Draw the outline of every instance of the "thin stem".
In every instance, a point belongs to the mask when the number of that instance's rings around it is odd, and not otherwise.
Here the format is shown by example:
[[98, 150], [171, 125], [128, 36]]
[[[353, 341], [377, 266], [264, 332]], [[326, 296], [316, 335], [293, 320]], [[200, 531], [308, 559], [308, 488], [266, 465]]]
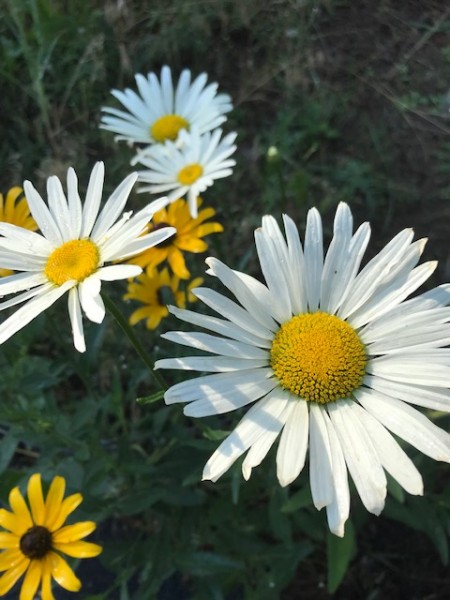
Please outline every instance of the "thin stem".
[[153, 377], [160, 386], [162, 390], [166, 390], [168, 387], [164, 379], [153, 367], [153, 361], [146, 351], [144, 347], [132, 329], [115, 304], [108, 295], [103, 292], [101, 293], [105, 306], [112, 315], [135, 349], [147, 367]]

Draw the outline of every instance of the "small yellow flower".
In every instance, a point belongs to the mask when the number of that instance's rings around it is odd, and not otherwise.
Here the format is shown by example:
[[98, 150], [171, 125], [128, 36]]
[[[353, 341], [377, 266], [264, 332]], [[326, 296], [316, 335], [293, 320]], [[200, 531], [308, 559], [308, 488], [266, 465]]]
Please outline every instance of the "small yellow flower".
[[40, 474], [33, 474], [29, 480], [27, 489], [28, 505], [17, 486], [9, 493], [9, 503], [13, 512], [0, 508], [0, 525], [7, 531], [0, 531], [0, 571], [6, 571], [0, 578], [0, 596], [7, 594], [21, 576], [25, 574], [18, 600], [33, 600], [41, 584], [41, 600], [55, 600], [51, 588], [52, 578], [66, 590], [76, 592], [80, 590], [81, 583], [60, 553], [77, 558], [88, 558], [97, 556], [102, 550], [101, 546], [81, 540], [95, 530], [96, 523], [89, 521], [63, 526], [67, 518], [82, 502], [82, 495], [78, 493], [69, 496], [64, 499], [65, 479], [59, 476], [53, 478], [45, 500], [43, 494]]
[[[28, 203], [25, 197], [24, 198], [22, 188], [16, 186], [13, 187], [6, 193], [6, 202], [3, 196], [0, 192], [0, 221], [10, 223], [17, 226], [22, 227], [31, 231], [36, 231], [38, 227], [35, 221], [30, 214]], [[8, 276], [14, 272], [8, 269], [0, 269], [0, 277]], [[22, 196], [23, 196], [18, 202], [16, 201]]]
[[[186, 266], [183, 252], [198, 253], [205, 252], [209, 246], [202, 238], [209, 234], [223, 231], [222, 225], [217, 222], [204, 222], [215, 215], [215, 210], [210, 207], [200, 210], [196, 218], [191, 217], [188, 205], [184, 199], [179, 199], [168, 206], [155, 213], [149, 226], [149, 231], [171, 226], [176, 228], [176, 234], [154, 247], [145, 251], [139, 255], [133, 257], [133, 263], [148, 269], [150, 275], [158, 265], [167, 260], [174, 275], [181, 279], [187, 279], [191, 276]], [[198, 206], [203, 202], [199, 197]]]
[[166, 267], [160, 271], [156, 270], [148, 270], [128, 285], [128, 292], [123, 298], [136, 300], [144, 305], [133, 312], [130, 317], [129, 321], [132, 326], [141, 320], [146, 319], [146, 325], [148, 329], [153, 329], [157, 328], [163, 318], [165, 318], [169, 313], [167, 305], [172, 303], [181, 308], [185, 308], [187, 302], [192, 302], [196, 299], [191, 292], [192, 289], [198, 286], [203, 282], [203, 278], [195, 278], [188, 285], [185, 290], [180, 290], [180, 279], [175, 275], [170, 275], [169, 271]]

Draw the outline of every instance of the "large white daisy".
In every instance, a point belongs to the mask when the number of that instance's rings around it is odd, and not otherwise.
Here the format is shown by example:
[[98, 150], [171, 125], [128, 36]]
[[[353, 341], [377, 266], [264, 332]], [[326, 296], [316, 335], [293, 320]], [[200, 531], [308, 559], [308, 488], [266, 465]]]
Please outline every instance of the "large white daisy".
[[232, 175], [232, 167], [236, 164], [234, 160], [229, 158], [237, 148], [234, 143], [237, 134], [233, 131], [221, 139], [222, 130], [217, 128], [214, 132], [201, 135], [196, 129], [188, 133], [184, 131], [180, 132], [179, 143], [167, 141], [164, 146], [151, 146], [137, 153], [131, 164], [135, 165], [139, 163], [148, 168], [138, 172], [138, 181], [149, 185], [141, 186], [138, 191], [156, 193], [168, 192], [168, 197], [171, 202], [187, 195], [190, 212], [193, 218], [197, 217], [197, 197], [215, 182], [214, 180]]
[[101, 323], [106, 312], [100, 295], [101, 281], [110, 281], [138, 276], [143, 270], [138, 266], [117, 264], [105, 266], [106, 262], [129, 258], [162, 241], [177, 231], [173, 228], [163, 228], [146, 235], [141, 235], [154, 213], [167, 204], [167, 198], [156, 200], [132, 216], [132, 212], [122, 213], [133, 185], [138, 177], [136, 173], [129, 175], [113, 192], [99, 214], [104, 178], [104, 166], [101, 161], [93, 167], [83, 206], [80, 198], [75, 171], [71, 167], [67, 174], [67, 200], [59, 179], [55, 175], [47, 180], [48, 206], [30, 182], [25, 180], [24, 187], [31, 212], [42, 233], [36, 233], [9, 223], [0, 221], [0, 267], [20, 272], [0, 279], [0, 296], [19, 293], [12, 298], [0, 303], [0, 310], [25, 302], [26, 303], [0, 325], [0, 343], [4, 342], [50, 306], [68, 291], [68, 306], [75, 348], [81, 352], [86, 351], [82, 321], [82, 309], [90, 321]]
[[416, 266], [424, 247], [424, 240], [413, 242], [413, 232], [409, 228], [401, 232], [358, 273], [370, 235], [370, 226], [365, 222], [353, 235], [351, 210], [342, 202], [336, 211], [334, 236], [324, 259], [321, 218], [316, 208], [309, 211], [303, 248], [294, 222], [284, 215], [285, 238], [275, 220], [267, 215], [255, 233], [256, 246], [266, 285], [211, 258], [206, 260], [212, 272], [236, 298], [236, 302], [206, 287], [194, 290], [195, 295], [218, 314], [220, 318], [174, 308], [170, 310], [181, 319], [217, 334], [174, 332], [165, 333], [166, 339], [213, 354], [160, 360], [156, 367], [212, 372], [172, 386], [165, 394], [166, 403], [188, 402], [184, 414], [196, 417], [225, 413], [254, 403], [231, 434], [225, 439], [206, 464], [202, 478], [215, 481], [246, 451], [241, 470], [247, 480], [278, 437], [277, 473], [280, 484], [286, 486], [296, 479], [304, 467], [308, 446], [310, 487], [316, 508], [326, 507], [330, 530], [342, 537], [350, 505], [348, 472], [367, 510], [379, 515], [386, 499], [386, 470], [410, 494], [423, 494], [421, 475], [392, 434], [399, 437], [434, 459], [450, 462], [450, 437], [411, 404], [442, 411], [450, 411], [450, 349], [444, 347], [450, 344], [450, 285], [441, 286], [412, 299], [404, 300], [422, 284], [435, 269], [435, 261]]
[[150, 73], [146, 76], [138, 73], [135, 77], [139, 94], [128, 88], [123, 91], [115, 90], [111, 92], [128, 111], [104, 106], [100, 127], [118, 134], [115, 140], [127, 140], [130, 144], [137, 143], [154, 144], [177, 139], [180, 130], [196, 127], [201, 133], [213, 130], [221, 125], [226, 119], [225, 114], [232, 109], [231, 98], [225, 94], [217, 94], [218, 83], [207, 84], [207, 76], [204, 72], [191, 82], [191, 72], [187, 69], [183, 70], [175, 90], [172, 81], [171, 71], [168, 66], [162, 66], [160, 82], [155, 73]]

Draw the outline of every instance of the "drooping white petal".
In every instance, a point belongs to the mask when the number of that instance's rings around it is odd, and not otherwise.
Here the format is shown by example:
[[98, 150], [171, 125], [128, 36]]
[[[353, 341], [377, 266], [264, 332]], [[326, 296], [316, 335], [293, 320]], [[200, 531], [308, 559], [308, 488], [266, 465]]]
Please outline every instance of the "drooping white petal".
[[3, 322], [0, 325], [0, 344], [7, 340], [48, 308], [77, 283], [73, 281], [69, 281], [58, 287], [53, 287], [49, 289], [43, 286], [41, 293], [35, 296]]
[[261, 437], [272, 431], [279, 431], [280, 427], [280, 417], [287, 402], [287, 398], [285, 394], [269, 394], [262, 400], [249, 409], [247, 413], [233, 431], [222, 443], [207, 462], [203, 472], [202, 479], [216, 481], [222, 474], [226, 472], [236, 459], [240, 456]]
[[328, 411], [344, 454], [344, 458], [361, 500], [368, 511], [378, 515], [383, 510], [386, 494], [386, 478], [379, 458], [371, 441], [368, 437], [360, 420], [359, 414], [355, 409], [356, 405], [350, 400], [340, 400], [328, 404]]
[[323, 409], [314, 403], [310, 403], [310, 429], [309, 433], [310, 449], [309, 455], [310, 483], [312, 497], [315, 507], [319, 510], [331, 503], [333, 499], [333, 485], [331, 465], [331, 453], [327, 430], [323, 414]]
[[286, 422], [281, 435], [276, 459], [277, 465], [277, 476], [281, 486], [286, 486], [295, 480], [303, 469], [305, 463], [309, 434], [309, 415], [307, 402], [290, 395], [289, 412], [286, 417]]
[[331, 457], [333, 488], [333, 498], [331, 503], [326, 506], [328, 524], [331, 532], [340, 537], [343, 537], [344, 533], [345, 524], [348, 518], [350, 510], [350, 493], [348, 481], [347, 469], [343, 452], [334, 427], [325, 409], [322, 412], [327, 429]]
[[353, 410], [356, 412], [378, 455], [383, 466], [402, 487], [410, 494], [419, 495], [423, 495], [423, 483], [421, 475], [415, 466], [396, 441], [380, 422], [364, 409], [360, 407], [356, 404]]
[[71, 324], [74, 343], [75, 348], [80, 352], [85, 352], [86, 348], [82, 320], [82, 316], [80, 304], [78, 296], [78, 291], [76, 286], [69, 291], [68, 306], [69, 316]]
[[94, 274], [80, 283], [78, 287], [80, 304], [88, 319], [96, 323], [100, 323], [103, 321], [105, 314], [105, 309], [103, 301], [100, 295], [101, 281], [97, 274]]

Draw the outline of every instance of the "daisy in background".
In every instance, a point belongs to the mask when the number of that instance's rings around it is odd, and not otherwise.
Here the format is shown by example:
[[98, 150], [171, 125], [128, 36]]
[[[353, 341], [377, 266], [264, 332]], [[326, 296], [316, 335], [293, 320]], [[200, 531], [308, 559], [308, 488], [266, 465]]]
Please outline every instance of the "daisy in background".
[[135, 300], [143, 305], [132, 313], [129, 319], [131, 326], [146, 318], [146, 327], [152, 330], [158, 327], [162, 319], [168, 316], [169, 312], [167, 305], [173, 302], [179, 307], [185, 308], [187, 302], [193, 303], [196, 299], [191, 290], [204, 282], [202, 278], [195, 278], [188, 284], [184, 290], [180, 288], [180, 279], [175, 275], [171, 275], [168, 269], [165, 268], [160, 271], [156, 269], [149, 269], [128, 285], [128, 291], [123, 300]]
[[4, 342], [52, 305], [60, 297], [68, 292], [68, 307], [75, 348], [81, 352], [85, 351], [85, 344], [82, 320], [82, 310], [90, 321], [98, 323], [103, 321], [105, 310], [100, 294], [101, 282], [125, 279], [139, 275], [143, 271], [139, 266], [118, 264], [105, 266], [106, 262], [124, 260], [170, 237], [176, 231], [169, 227], [141, 236], [153, 214], [168, 202], [165, 198], [153, 202], [132, 216], [132, 212], [122, 213], [137, 175], [132, 173], [115, 190], [99, 213], [104, 176], [104, 165], [100, 162], [93, 167], [89, 182], [84, 206], [79, 196], [75, 171], [70, 167], [67, 176], [67, 200], [59, 179], [53, 175], [47, 181], [48, 206], [43, 200], [31, 183], [26, 181], [24, 186], [31, 212], [42, 233], [36, 233], [10, 223], [0, 222], [0, 252], [0, 267], [20, 272], [0, 280], [0, 297], [17, 293], [13, 298], [0, 303], [0, 311], [20, 303], [26, 303], [0, 325], [0, 343]]
[[304, 247], [293, 220], [284, 215], [285, 237], [274, 218], [266, 216], [255, 233], [256, 247], [266, 285], [211, 258], [207, 260], [210, 270], [236, 298], [237, 302], [205, 287], [192, 292], [221, 317], [208, 316], [172, 307], [171, 312], [183, 320], [213, 332], [170, 332], [162, 335], [169, 340], [207, 352], [211, 355], [158, 360], [155, 367], [210, 372], [172, 386], [165, 394], [166, 404], [186, 402], [185, 415], [199, 417], [223, 413], [252, 405], [236, 427], [208, 460], [202, 478], [215, 481], [245, 452], [241, 470], [247, 480], [253, 468], [260, 464], [278, 437], [277, 476], [282, 487], [292, 483], [302, 471], [309, 446], [309, 477], [313, 501], [317, 509], [326, 508], [330, 531], [342, 537], [350, 506], [349, 474], [367, 511], [378, 514], [383, 510], [386, 493], [386, 470], [410, 494], [423, 494], [422, 476], [392, 434], [398, 436], [435, 460], [450, 462], [450, 435], [431, 422], [412, 405], [450, 412], [450, 307], [450, 285], [440, 286], [412, 299], [406, 299], [435, 271], [435, 261], [417, 266], [426, 241], [414, 241], [411, 229], [402, 230], [359, 272], [360, 264], [371, 235], [369, 224], [363, 223], [354, 234], [350, 208], [341, 202], [336, 213], [333, 238], [324, 259], [321, 217], [315, 208], [308, 213]]
[[[7, 191], [6, 200], [0, 192], [0, 221], [11, 223], [17, 226], [22, 227], [31, 231], [36, 231], [37, 227], [35, 220], [31, 217], [29, 207], [26, 199], [23, 195], [23, 188], [16, 186]], [[0, 269], [0, 278], [14, 273], [9, 269]]]
[[201, 135], [197, 129], [188, 132], [184, 130], [180, 132], [178, 143], [168, 141], [162, 146], [151, 146], [137, 153], [131, 162], [132, 166], [138, 163], [147, 168], [138, 172], [138, 181], [145, 184], [139, 188], [137, 192], [149, 192], [158, 194], [164, 192], [168, 192], [169, 201], [173, 201], [186, 195], [192, 218], [197, 218], [197, 197], [215, 182], [214, 180], [232, 175], [232, 167], [237, 163], [229, 157], [236, 151], [235, 139], [237, 134], [233, 132], [228, 134], [221, 140], [222, 130], [218, 129], [212, 132]]
[[171, 71], [168, 66], [162, 66], [160, 81], [153, 72], [147, 75], [137, 74], [135, 78], [139, 94], [128, 88], [123, 91], [112, 90], [112, 94], [124, 107], [126, 111], [104, 106], [100, 127], [118, 134], [115, 140], [125, 140], [131, 145], [135, 143], [154, 144], [163, 143], [167, 140], [176, 141], [181, 130], [189, 130], [195, 126], [201, 134], [210, 131], [220, 126], [226, 119], [225, 114], [232, 109], [231, 98], [225, 94], [217, 94], [218, 83], [207, 84], [207, 76], [204, 72], [191, 82], [191, 70], [183, 69], [175, 90], [172, 80]]
[[[188, 279], [190, 275], [183, 253], [201, 253], [207, 251], [208, 245], [202, 238], [212, 233], [223, 232], [223, 227], [219, 222], [207, 221], [215, 215], [215, 211], [212, 207], [202, 208], [195, 219], [191, 217], [187, 203], [184, 199], [180, 199], [158, 211], [154, 214], [148, 230], [153, 231], [170, 226], [177, 230], [174, 234], [159, 244], [134, 257], [133, 263], [147, 268], [147, 272], [150, 276], [153, 270], [162, 263], [167, 261], [173, 273], [180, 279]], [[199, 197], [196, 205], [200, 207], [202, 201]]]
[[92, 520], [63, 526], [67, 518], [83, 501], [82, 494], [77, 493], [64, 498], [65, 488], [65, 479], [56, 475], [52, 481], [45, 500], [43, 494], [40, 474], [35, 474], [30, 477], [27, 488], [28, 504], [17, 487], [11, 490], [9, 497], [10, 511], [0, 508], [0, 525], [5, 531], [0, 531], [0, 571], [5, 571], [0, 577], [0, 596], [4, 596], [24, 574], [19, 600], [34, 600], [39, 587], [42, 600], [54, 600], [52, 589], [52, 578], [64, 589], [73, 592], [78, 592], [82, 584], [61, 554], [77, 558], [90, 558], [101, 554], [102, 546], [82, 540], [96, 529], [96, 524]]

